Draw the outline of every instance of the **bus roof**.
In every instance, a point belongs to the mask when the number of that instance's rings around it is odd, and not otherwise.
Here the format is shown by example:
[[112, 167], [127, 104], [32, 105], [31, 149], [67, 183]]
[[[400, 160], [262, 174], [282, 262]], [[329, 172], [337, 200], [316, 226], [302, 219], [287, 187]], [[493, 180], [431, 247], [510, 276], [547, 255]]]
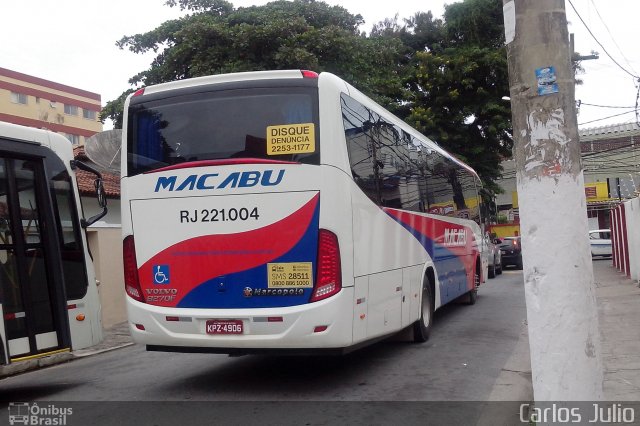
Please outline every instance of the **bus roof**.
[[66, 161], [73, 159], [73, 151], [71, 142], [63, 136], [52, 131], [3, 122], [0, 122], [0, 137], [10, 139], [22, 143], [29, 143], [44, 146], [54, 151]]
[[283, 79], [300, 79], [304, 78], [301, 70], [278, 70], [276, 71], [262, 71], [222, 74], [198, 77], [175, 81], [149, 86], [144, 88], [144, 94], [150, 94], [160, 92], [165, 90], [169, 90], [206, 85], [245, 81], [256, 80]]
[[45, 130], [4, 122], [0, 122], [0, 136], [22, 142], [27, 142], [34, 143], [39, 145], [48, 144], [48, 132]]

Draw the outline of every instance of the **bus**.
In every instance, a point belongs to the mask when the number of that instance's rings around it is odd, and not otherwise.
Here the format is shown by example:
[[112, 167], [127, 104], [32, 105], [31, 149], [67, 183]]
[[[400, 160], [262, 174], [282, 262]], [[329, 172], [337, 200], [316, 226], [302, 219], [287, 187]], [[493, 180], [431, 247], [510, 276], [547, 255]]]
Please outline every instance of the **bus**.
[[487, 272], [482, 243], [480, 183], [477, 173], [334, 74], [292, 70], [238, 73], [194, 78], [146, 87], [127, 97], [124, 111], [121, 183], [123, 244], [127, 312], [133, 339], [153, 351], [230, 353], [345, 353], [406, 329], [418, 343], [428, 338], [435, 309], [461, 297], [473, 305]]
[[[102, 341], [101, 311], [95, 275], [83, 229], [106, 214], [106, 202], [99, 173], [92, 168], [74, 160], [71, 142], [61, 135], [48, 131], [0, 122], [0, 364], [7, 364], [91, 346]], [[75, 172], [79, 168], [96, 174], [96, 183], [102, 211], [89, 219], [83, 219]]]

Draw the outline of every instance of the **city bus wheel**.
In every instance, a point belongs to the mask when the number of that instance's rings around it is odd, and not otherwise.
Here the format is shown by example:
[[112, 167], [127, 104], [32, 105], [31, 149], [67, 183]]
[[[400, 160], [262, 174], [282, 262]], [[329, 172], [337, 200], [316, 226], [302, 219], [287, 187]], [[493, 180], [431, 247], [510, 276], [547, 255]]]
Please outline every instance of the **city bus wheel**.
[[420, 343], [427, 341], [432, 327], [434, 309], [429, 280], [425, 280], [422, 294], [421, 311], [420, 319], [413, 324], [413, 332], [414, 342]]
[[468, 295], [467, 304], [469, 305], [473, 305], [477, 302], [477, 297], [478, 287], [480, 283], [480, 276], [478, 271], [476, 270], [474, 274], [474, 287], [470, 292], [469, 290]]

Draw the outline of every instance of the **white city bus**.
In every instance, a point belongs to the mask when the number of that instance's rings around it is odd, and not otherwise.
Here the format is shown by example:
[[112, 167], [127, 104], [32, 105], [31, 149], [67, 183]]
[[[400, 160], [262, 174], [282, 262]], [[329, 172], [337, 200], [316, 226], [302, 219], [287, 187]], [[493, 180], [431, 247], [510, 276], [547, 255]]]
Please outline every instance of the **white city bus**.
[[[103, 212], [87, 220], [83, 219], [74, 171], [76, 167], [97, 173], [81, 163], [74, 161], [71, 143], [65, 137], [52, 132], [0, 122], [0, 364], [6, 364], [94, 345], [102, 340], [101, 312], [94, 271], [82, 226], [87, 226], [106, 214], [106, 204], [102, 204]], [[96, 183], [102, 199], [101, 179]]]
[[271, 71], [202, 77], [146, 87], [128, 98], [125, 105], [121, 187], [125, 278], [128, 318], [133, 339], [155, 351], [246, 353], [273, 351], [296, 353], [324, 351], [345, 352], [408, 328], [416, 341], [427, 340], [434, 310], [464, 295], [472, 305], [487, 269], [481, 254], [479, 179], [474, 171], [333, 74], [304, 71]]

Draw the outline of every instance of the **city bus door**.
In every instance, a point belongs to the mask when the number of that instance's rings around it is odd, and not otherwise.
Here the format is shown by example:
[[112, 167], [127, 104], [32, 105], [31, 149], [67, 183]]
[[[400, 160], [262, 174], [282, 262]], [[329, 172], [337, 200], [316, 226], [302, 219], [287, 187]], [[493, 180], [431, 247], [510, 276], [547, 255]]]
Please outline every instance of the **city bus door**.
[[0, 299], [4, 323], [2, 340], [6, 340], [5, 362], [14, 362], [66, 350], [71, 347], [60, 256], [57, 243], [56, 229], [52, 205], [42, 158], [9, 158], [0, 156]]

